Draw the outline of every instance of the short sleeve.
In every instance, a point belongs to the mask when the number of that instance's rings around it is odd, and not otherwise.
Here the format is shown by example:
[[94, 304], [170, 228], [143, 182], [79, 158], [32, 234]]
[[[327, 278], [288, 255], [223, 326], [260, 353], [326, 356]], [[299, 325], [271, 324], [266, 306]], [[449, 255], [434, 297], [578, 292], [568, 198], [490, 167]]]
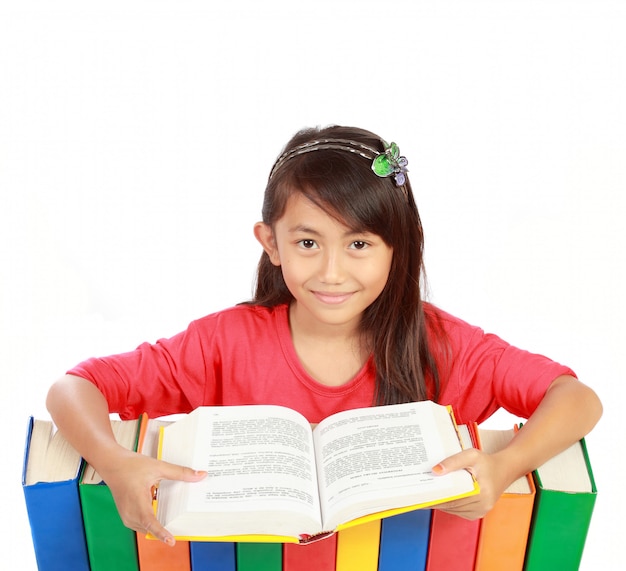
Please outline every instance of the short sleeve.
[[440, 368], [443, 378], [442, 403], [452, 405], [458, 422], [462, 423], [475, 421], [481, 423], [500, 408], [522, 418], [528, 418], [538, 406], [551, 383], [558, 377], [564, 375], [576, 376], [571, 369], [541, 355], [517, 348], [491, 333], [485, 333], [482, 329], [468, 324], [447, 314], [442, 314], [441, 322], [449, 344], [449, 361]]
[[96, 385], [106, 398], [110, 412], [118, 412], [121, 418], [136, 418], [145, 411], [152, 417], [175, 413], [188, 412], [200, 405], [207, 397], [205, 393], [216, 385], [211, 382], [212, 372], [204, 358], [204, 353], [211, 350], [211, 346], [201, 342], [196, 326], [193, 322], [187, 330], [168, 339], [162, 339], [153, 344], [143, 343], [133, 351], [106, 357], [91, 358], [71, 369], [68, 373], [87, 379]]

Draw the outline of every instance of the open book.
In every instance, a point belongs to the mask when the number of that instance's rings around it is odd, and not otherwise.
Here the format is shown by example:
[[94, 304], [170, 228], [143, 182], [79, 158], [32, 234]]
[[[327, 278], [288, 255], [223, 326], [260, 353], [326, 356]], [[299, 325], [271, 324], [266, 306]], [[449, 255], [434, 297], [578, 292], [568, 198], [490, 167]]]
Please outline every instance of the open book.
[[478, 493], [478, 484], [467, 471], [460, 471], [442, 476], [433, 476], [431, 468], [445, 458], [462, 450], [457, 428], [451, 408], [427, 401], [344, 411], [328, 417], [313, 429], [300, 413], [284, 407], [269, 405], [202, 407], [162, 429], [159, 456], [166, 461], [208, 471], [208, 477], [199, 483], [162, 481], [157, 494], [157, 518], [176, 538], [192, 540], [237, 540], [258, 541], [305, 542], [316, 536], [368, 521]]

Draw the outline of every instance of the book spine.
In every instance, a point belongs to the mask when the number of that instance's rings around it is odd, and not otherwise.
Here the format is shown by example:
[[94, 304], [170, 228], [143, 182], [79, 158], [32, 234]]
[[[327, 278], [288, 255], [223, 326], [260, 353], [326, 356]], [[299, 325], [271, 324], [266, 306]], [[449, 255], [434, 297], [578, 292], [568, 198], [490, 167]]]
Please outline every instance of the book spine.
[[139, 571], [135, 532], [124, 525], [117, 511], [110, 489], [104, 484], [80, 484], [79, 489], [83, 512], [83, 518], [91, 568], [91, 571]]
[[438, 510], [433, 510], [426, 571], [448, 571], [452, 569], [456, 571], [474, 571], [477, 547], [481, 520], [469, 520]]
[[511, 571], [522, 570], [524, 561], [533, 508], [535, 493], [529, 494], [509, 494], [505, 493], [499, 498], [494, 507], [483, 519], [478, 545], [475, 571]]
[[278, 543], [260, 543], [240, 542], [236, 544], [236, 551], [237, 571], [282, 571], [282, 544]]
[[89, 571], [90, 567], [80, 504], [77, 479], [63, 482], [39, 483], [23, 487], [25, 500], [31, 531], [33, 546], [39, 571], [65, 571], [70, 568], [77, 571]]
[[596, 493], [571, 493], [538, 488], [535, 506], [524, 567], [525, 571], [560, 570], [577, 570], [580, 564], [596, 498]]
[[344, 529], [338, 532], [337, 545], [336, 571], [377, 571], [380, 542], [381, 523], [380, 519], [363, 524]]
[[195, 542], [193, 541], [189, 543], [191, 566], [192, 571], [237, 571], [236, 552], [235, 543], [231, 542]]
[[334, 534], [321, 540], [306, 544], [284, 544], [283, 549], [283, 571], [335, 571], [337, 542], [337, 534]]
[[190, 563], [189, 542], [183, 541], [177, 541], [173, 547], [153, 539], [148, 539], [145, 535], [137, 533], [136, 535], [139, 569], [142, 571], [190, 571], [191, 567]]
[[428, 547], [432, 510], [422, 509], [383, 519], [381, 523], [380, 548], [378, 567], [378, 571], [421, 571], [425, 569]]

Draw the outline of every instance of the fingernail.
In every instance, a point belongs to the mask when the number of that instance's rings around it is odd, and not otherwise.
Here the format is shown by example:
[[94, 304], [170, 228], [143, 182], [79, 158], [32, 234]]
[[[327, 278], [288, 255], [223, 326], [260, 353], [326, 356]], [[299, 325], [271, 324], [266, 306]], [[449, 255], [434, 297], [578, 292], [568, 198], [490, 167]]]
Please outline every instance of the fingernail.
[[170, 536], [164, 538], [163, 542], [170, 546], [172, 546], [175, 544], [175, 540], [174, 537]]
[[441, 463], [436, 465], [432, 468], [432, 472], [436, 474], [440, 474], [444, 473], [445, 469], [444, 467]]

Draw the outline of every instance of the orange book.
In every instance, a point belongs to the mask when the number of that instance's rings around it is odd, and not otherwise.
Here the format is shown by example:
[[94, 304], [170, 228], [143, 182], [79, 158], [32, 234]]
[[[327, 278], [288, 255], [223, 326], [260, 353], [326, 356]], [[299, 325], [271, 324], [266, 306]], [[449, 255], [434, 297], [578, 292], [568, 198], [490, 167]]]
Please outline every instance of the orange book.
[[[141, 571], [191, 571], [189, 541], [177, 541], [174, 547], [168, 546], [157, 540], [149, 539], [141, 533], [136, 534], [139, 565]], [[140, 418], [140, 425], [137, 448], [137, 452], [157, 458], [157, 454], [159, 433], [160, 427], [166, 425], [167, 421], [156, 419], [151, 419], [144, 413]]]
[[336, 571], [377, 571], [380, 541], [381, 521], [376, 520], [366, 523], [338, 531], [337, 546]]
[[148, 539], [142, 534], [137, 534], [137, 545], [138, 557], [141, 571], [189, 571], [190, 569], [189, 541], [178, 541], [174, 547], [168, 546], [161, 542], [156, 540]]
[[[483, 518], [478, 541], [475, 571], [521, 571], [523, 567], [535, 496], [535, 486], [530, 473], [511, 484], [500, 497], [491, 511]], [[518, 429], [515, 427], [510, 430], [494, 430], [478, 429], [478, 447], [486, 452], [493, 453], [503, 449], [511, 440]]]

